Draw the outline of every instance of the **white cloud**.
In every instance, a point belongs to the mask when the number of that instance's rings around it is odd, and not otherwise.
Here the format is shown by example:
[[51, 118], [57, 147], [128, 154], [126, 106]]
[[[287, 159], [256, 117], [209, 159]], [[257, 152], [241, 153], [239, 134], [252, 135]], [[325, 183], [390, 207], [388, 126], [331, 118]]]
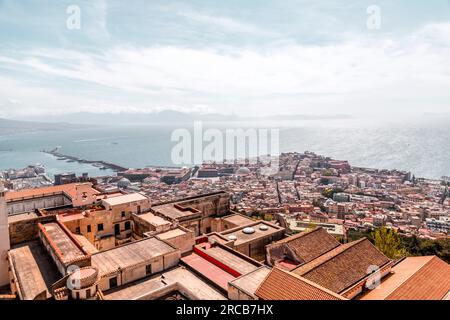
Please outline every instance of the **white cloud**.
[[[140, 48], [136, 47], [115, 47], [96, 55], [75, 51], [42, 49], [20, 54], [23, 58], [0, 55], [0, 63], [6, 67], [25, 70], [34, 74], [55, 78], [53, 90], [40, 91], [26, 83], [17, 84], [22, 93], [32, 92], [34, 104], [46, 105], [45, 110], [50, 110], [51, 106], [60, 105], [59, 98], [65, 96], [68, 111], [83, 105], [92, 110], [106, 110], [115, 108], [121, 111], [158, 110], [169, 107], [179, 109], [227, 112], [236, 111], [246, 114], [293, 113], [328, 111], [337, 113], [364, 112], [371, 108], [379, 112], [403, 111], [441, 110], [447, 108], [450, 101], [448, 86], [450, 82], [450, 44], [448, 40], [450, 24], [435, 24], [426, 26], [402, 39], [353, 37], [339, 44], [327, 45], [306, 45], [294, 44], [261, 48], [211, 48], [197, 49], [169, 46]], [[88, 95], [67, 99], [67, 92], [58, 92], [59, 84], [67, 80], [77, 80], [93, 88]], [[22, 97], [19, 93], [1, 86], [0, 94], [7, 99], [16, 99]], [[119, 97], [115, 98], [103, 92], [104, 88], [113, 89]]]
[[198, 12], [190, 10], [186, 10], [182, 11], [178, 11], [177, 15], [187, 19], [192, 22], [205, 25], [208, 27], [217, 27], [227, 32], [232, 33], [240, 33], [253, 35], [266, 36], [274, 36], [277, 34], [270, 31], [264, 30], [259, 27], [230, 18], [231, 17], [213, 15], [202, 12]]

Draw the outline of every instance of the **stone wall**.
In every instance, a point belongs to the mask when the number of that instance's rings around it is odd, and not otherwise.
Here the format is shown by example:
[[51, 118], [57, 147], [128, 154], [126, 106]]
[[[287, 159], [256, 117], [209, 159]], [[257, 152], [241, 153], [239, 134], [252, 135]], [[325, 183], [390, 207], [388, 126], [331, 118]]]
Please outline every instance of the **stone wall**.
[[202, 212], [202, 217], [207, 217], [216, 215], [221, 216], [228, 214], [230, 210], [230, 194], [223, 192], [218, 192], [218, 193], [202, 196], [197, 197], [178, 202], [179, 205], [183, 207], [189, 207], [194, 208]]
[[48, 216], [36, 217], [28, 219], [15, 222], [9, 224], [9, 230], [11, 246], [30, 241], [38, 239], [38, 224], [41, 223], [53, 222], [56, 221], [56, 216]]
[[[178, 228], [185, 232], [186, 233], [170, 238], [165, 238], [161, 240], [165, 241], [174, 247], [181, 250], [181, 254], [187, 253], [191, 251], [192, 251], [193, 247], [195, 244], [195, 236], [193, 231], [180, 226]], [[159, 239], [158, 235], [154, 236]]]

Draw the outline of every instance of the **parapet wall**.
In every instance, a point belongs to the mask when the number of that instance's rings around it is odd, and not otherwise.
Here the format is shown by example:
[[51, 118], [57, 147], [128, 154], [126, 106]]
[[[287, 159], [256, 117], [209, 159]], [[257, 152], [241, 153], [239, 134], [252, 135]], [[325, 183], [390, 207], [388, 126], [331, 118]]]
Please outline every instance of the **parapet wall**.
[[39, 238], [38, 233], [39, 230], [38, 225], [40, 223], [56, 222], [56, 216], [48, 216], [36, 217], [25, 220], [14, 222], [9, 224], [9, 229], [11, 246], [30, 241], [35, 240]]
[[221, 193], [217, 193], [194, 198], [185, 200], [182, 200], [177, 203], [178, 206], [185, 207], [189, 207], [193, 208], [202, 212], [202, 217], [206, 217], [215, 215], [222, 216], [228, 214], [230, 210], [230, 194], [223, 192], [219, 192]]

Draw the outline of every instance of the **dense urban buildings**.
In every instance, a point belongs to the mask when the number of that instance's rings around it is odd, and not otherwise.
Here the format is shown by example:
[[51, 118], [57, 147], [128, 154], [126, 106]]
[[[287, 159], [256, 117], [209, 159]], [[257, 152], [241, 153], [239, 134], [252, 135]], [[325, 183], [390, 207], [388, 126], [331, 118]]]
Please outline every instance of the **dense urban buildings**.
[[0, 299], [45, 300], [93, 299], [97, 300], [208, 299], [254, 300], [291, 299], [333, 300], [450, 299], [450, 267], [447, 255], [419, 254], [398, 250], [387, 250], [374, 238], [369, 237], [375, 229], [393, 233], [406, 241], [449, 241], [450, 211], [449, 186], [447, 182], [417, 178], [409, 172], [352, 167], [347, 161], [340, 161], [307, 152], [281, 154], [279, 171], [271, 176], [261, 174], [262, 163], [206, 163], [196, 168], [151, 168], [120, 170], [117, 175], [91, 178], [85, 176], [59, 175], [52, 185], [32, 185], [25, 179], [36, 179], [36, 169], [27, 177], [21, 174], [23, 188], [13, 180], [19, 179], [12, 169], [2, 175], [6, 189], [0, 184]]

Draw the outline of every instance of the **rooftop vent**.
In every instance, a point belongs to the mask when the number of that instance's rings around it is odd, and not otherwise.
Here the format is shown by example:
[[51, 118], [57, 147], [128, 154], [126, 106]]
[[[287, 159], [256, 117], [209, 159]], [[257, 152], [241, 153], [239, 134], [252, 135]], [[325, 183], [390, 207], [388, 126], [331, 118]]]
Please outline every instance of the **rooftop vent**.
[[254, 228], [250, 227], [246, 227], [248, 228], [244, 228], [242, 231], [243, 233], [248, 234], [253, 234], [255, 232]]
[[267, 231], [269, 229], [268, 226], [264, 225], [262, 225], [258, 228], [262, 231]]
[[237, 237], [235, 235], [231, 235], [227, 237], [229, 238], [227, 239], [232, 240], [237, 240]]

